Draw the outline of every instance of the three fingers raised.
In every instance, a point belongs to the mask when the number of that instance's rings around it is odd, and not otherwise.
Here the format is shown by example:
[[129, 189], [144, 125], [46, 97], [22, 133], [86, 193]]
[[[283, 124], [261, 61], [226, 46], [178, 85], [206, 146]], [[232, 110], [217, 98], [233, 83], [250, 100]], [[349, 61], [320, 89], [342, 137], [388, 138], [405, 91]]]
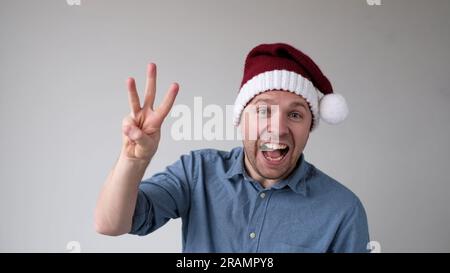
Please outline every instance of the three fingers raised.
[[147, 76], [145, 90], [144, 104], [142, 108], [137, 90], [136, 85], [135, 79], [131, 77], [127, 79], [128, 96], [129, 104], [133, 118], [135, 118], [139, 112], [143, 109], [147, 111], [153, 111], [157, 113], [163, 118], [167, 116], [170, 111], [172, 107], [179, 90], [179, 85], [176, 83], [172, 83], [168, 89], [162, 102], [160, 106], [155, 110], [153, 110], [153, 106], [156, 94], [156, 79], [157, 71], [155, 63], [150, 63], [147, 67]]

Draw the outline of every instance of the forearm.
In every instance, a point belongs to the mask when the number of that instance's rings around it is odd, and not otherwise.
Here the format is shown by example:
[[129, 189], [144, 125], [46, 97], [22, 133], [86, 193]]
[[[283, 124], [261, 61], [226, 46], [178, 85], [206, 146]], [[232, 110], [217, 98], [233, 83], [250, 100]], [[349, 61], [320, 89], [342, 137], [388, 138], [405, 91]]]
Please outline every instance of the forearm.
[[103, 234], [115, 236], [127, 233], [131, 230], [132, 220], [136, 203], [139, 183], [142, 179], [149, 162], [137, 159], [131, 159], [121, 154], [115, 166], [108, 176], [100, 194], [95, 212], [95, 219], [96, 231]]
[[145, 93], [145, 98], [142, 108], [136, 87], [135, 79], [129, 77], [127, 81], [128, 93], [128, 99], [131, 111], [122, 121], [122, 152], [115, 166], [109, 175], [101, 191], [95, 211], [95, 227], [97, 232], [108, 235], [119, 235], [130, 232], [138, 193], [138, 187], [140, 182], [151, 159], [157, 150], [160, 138], [160, 130], [163, 120], [168, 114], [173, 104], [179, 88], [178, 84], [175, 83], [170, 86], [164, 99], [160, 106], [156, 108], [153, 106], [156, 90], [156, 65], [152, 63], [147, 66], [147, 79]]

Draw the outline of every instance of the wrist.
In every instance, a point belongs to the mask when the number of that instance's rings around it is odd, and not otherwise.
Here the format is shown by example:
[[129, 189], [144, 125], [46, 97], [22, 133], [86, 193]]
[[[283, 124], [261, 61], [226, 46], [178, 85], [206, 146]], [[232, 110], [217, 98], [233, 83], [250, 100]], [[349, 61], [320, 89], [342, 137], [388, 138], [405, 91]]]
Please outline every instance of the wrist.
[[120, 164], [134, 168], [143, 169], [145, 170], [149, 164], [151, 159], [144, 159], [129, 157], [123, 150], [120, 154], [118, 162], [120, 162]]

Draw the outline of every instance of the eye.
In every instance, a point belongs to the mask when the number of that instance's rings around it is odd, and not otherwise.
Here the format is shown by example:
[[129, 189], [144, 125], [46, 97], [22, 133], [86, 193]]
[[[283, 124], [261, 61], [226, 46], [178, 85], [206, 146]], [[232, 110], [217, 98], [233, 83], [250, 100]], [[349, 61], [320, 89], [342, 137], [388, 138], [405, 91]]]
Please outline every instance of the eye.
[[298, 121], [302, 119], [302, 115], [298, 112], [291, 112], [290, 114], [289, 112], [289, 117], [290, 119]]
[[268, 109], [267, 105], [261, 105], [259, 106], [258, 106], [256, 110], [258, 115], [262, 116], [264, 117], [268, 115]]

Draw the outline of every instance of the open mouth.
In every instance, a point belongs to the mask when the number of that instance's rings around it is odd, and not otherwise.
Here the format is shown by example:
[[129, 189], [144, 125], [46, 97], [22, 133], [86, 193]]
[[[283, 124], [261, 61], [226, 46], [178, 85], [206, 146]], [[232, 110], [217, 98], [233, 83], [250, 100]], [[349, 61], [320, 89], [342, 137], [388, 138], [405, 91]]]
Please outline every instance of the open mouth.
[[285, 144], [277, 143], [264, 143], [260, 146], [260, 150], [261, 150], [264, 157], [269, 161], [273, 163], [278, 163], [282, 161], [288, 152], [289, 150], [289, 146]]

